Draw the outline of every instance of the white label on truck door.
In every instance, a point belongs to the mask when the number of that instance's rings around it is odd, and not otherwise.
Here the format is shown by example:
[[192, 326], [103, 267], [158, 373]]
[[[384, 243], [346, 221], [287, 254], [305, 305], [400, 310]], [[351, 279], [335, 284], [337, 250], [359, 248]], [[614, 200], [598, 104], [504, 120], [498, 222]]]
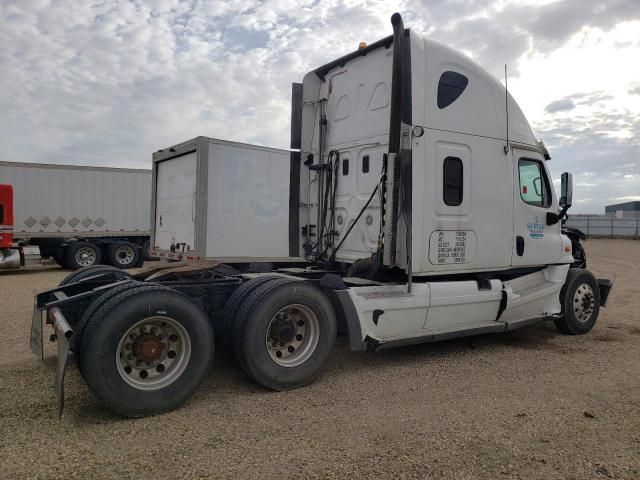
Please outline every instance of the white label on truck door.
[[465, 264], [473, 261], [475, 255], [476, 245], [476, 237], [475, 232], [467, 230], [457, 231], [450, 231], [436, 230], [430, 235], [429, 250], [429, 260], [433, 265], [456, 264]]

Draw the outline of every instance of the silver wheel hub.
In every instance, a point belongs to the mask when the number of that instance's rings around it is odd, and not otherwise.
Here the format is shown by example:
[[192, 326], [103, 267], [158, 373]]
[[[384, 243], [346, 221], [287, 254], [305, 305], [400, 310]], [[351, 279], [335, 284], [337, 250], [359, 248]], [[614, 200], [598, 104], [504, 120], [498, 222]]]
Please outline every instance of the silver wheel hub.
[[284, 307], [277, 312], [271, 320], [268, 326], [265, 340], [268, 353], [272, 360], [280, 366], [289, 367], [299, 366], [312, 356], [318, 344], [320, 328], [317, 316], [309, 307], [299, 304], [292, 304]]
[[118, 372], [124, 381], [131, 386], [140, 390], [157, 390], [167, 386], [179, 378], [186, 368], [190, 359], [191, 349], [190, 339], [184, 327], [173, 318], [161, 316], [155, 316], [143, 319], [130, 327], [122, 337], [116, 351], [116, 364]]
[[115, 256], [119, 264], [124, 265], [128, 265], [132, 263], [135, 257], [135, 253], [131, 247], [127, 246], [122, 246], [117, 248], [115, 252]]
[[589, 321], [593, 314], [595, 306], [595, 295], [592, 288], [589, 284], [580, 284], [575, 292], [573, 300], [573, 307], [575, 316], [578, 322], [585, 323]]
[[76, 251], [75, 256], [75, 260], [78, 265], [85, 266], [90, 266], [95, 264], [96, 260], [96, 252], [90, 247], [82, 247]]

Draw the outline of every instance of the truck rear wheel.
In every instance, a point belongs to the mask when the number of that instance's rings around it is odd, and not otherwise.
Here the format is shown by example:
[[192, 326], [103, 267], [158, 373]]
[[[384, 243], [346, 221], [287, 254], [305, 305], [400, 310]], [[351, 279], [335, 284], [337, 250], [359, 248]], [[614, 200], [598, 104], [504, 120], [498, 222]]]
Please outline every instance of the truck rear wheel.
[[291, 280], [275, 275], [265, 275], [248, 280], [235, 290], [226, 303], [224, 309], [223, 321], [221, 325], [219, 334], [224, 338], [226, 343], [229, 344], [233, 334], [233, 326], [236, 322], [237, 314], [248, 295], [256, 289], [265, 283], [275, 279], [286, 280]]
[[128, 417], [142, 417], [172, 410], [184, 402], [200, 384], [207, 372], [213, 359], [214, 337], [213, 329], [207, 316], [194, 302], [179, 292], [160, 286], [150, 286], [123, 292], [113, 296], [98, 309], [87, 324], [82, 340], [82, 369], [90, 389], [97, 399], [113, 412]]
[[306, 282], [283, 279], [273, 279], [257, 288], [246, 297], [237, 315], [233, 330], [234, 350], [245, 373], [257, 383], [274, 390], [286, 390], [300, 387], [309, 384], [321, 374], [325, 367], [335, 342], [337, 329], [335, 314], [329, 300], [321, 290]]
[[85, 376], [84, 374], [82, 358], [82, 339], [86, 326], [103, 305], [112, 298], [124, 292], [132, 292], [141, 288], [145, 287], [149, 288], [149, 285], [142, 282], [132, 281], [112, 288], [96, 298], [86, 309], [78, 321], [72, 324], [74, 332], [72, 339], [72, 348], [77, 365], [83, 377]]
[[140, 254], [141, 254], [137, 246], [131, 242], [125, 241], [116, 241], [109, 245], [107, 249], [107, 259], [110, 265], [123, 269], [127, 269], [135, 267], [138, 263]]
[[64, 248], [64, 263], [66, 267], [75, 270], [82, 268], [100, 264], [102, 256], [100, 248], [91, 242], [83, 241], [77, 241]]
[[591, 330], [595, 324], [599, 313], [600, 303], [600, 297], [598, 284], [592, 273], [586, 270], [578, 269], [570, 269], [560, 295], [562, 311], [562, 316], [553, 320], [559, 331], [566, 334], [575, 335], [585, 334]]
[[113, 272], [117, 280], [120, 280], [131, 277], [128, 273], [114, 267], [107, 265], [93, 265], [95, 266], [84, 267], [69, 273], [59, 284], [59, 286], [63, 286], [72, 283], [78, 282], [90, 277], [107, 272]]

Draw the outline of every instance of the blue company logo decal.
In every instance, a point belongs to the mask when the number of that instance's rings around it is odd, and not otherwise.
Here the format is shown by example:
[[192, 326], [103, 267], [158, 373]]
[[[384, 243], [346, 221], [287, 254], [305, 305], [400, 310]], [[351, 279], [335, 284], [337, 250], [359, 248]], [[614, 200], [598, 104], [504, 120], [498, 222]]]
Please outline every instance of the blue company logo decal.
[[529, 236], [534, 239], [539, 238], [543, 238], [544, 234], [545, 224], [539, 222], [537, 215], [534, 223], [528, 223], [527, 228], [529, 231]]

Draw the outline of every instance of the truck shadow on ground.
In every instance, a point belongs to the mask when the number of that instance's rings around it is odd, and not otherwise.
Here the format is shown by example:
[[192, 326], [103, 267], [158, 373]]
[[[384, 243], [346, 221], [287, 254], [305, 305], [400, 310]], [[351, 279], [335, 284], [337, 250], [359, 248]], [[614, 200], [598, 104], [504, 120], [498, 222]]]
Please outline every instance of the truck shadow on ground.
[[[621, 342], [620, 334], [602, 327], [586, 337], [565, 336], [557, 332], [552, 322], [541, 323], [510, 332], [475, 336], [372, 352], [350, 352], [346, 337], [340, 335], [326, 372], [318, 383], [302, 388], [316, 388], [320, 394], [336, 382], [348, 382], [364, 372], [371, 381], [375, 381], [376, 377], [386, 375], [385, 370], [391, 373], [399, 366], [425, 370], [427, 376], [430, 363], [436, 368], [441, 369], [443, 365], [453, 367], [461, 362], [469, 362], [477, 354], [506, 355], [518, 350], [547, 352], [551, 354], [564, 355], [586, 352], [594, 342]], [[213, 366], [200, 387], [178, 412], [184, 409], [199, 409], [212, 402], [224, 409], [224, 405], [276, 401], [276, 396], [288, 394], [267, 390], [249, 379], [240, 368], [232, 353], [221, 345], [217, 345]], [[70, 366], [68, 396], [67, 420], [76, 423], [109, 423], [129, 420], [111, 413], [99, 404], [90, 394], [76, 367]], [[56, 367], [52, 358], [47, 364], [52, 371]], [[579, 338], [589, 341], [572, 341]], [[523, 352], [522, 356], [531, 355]]]

